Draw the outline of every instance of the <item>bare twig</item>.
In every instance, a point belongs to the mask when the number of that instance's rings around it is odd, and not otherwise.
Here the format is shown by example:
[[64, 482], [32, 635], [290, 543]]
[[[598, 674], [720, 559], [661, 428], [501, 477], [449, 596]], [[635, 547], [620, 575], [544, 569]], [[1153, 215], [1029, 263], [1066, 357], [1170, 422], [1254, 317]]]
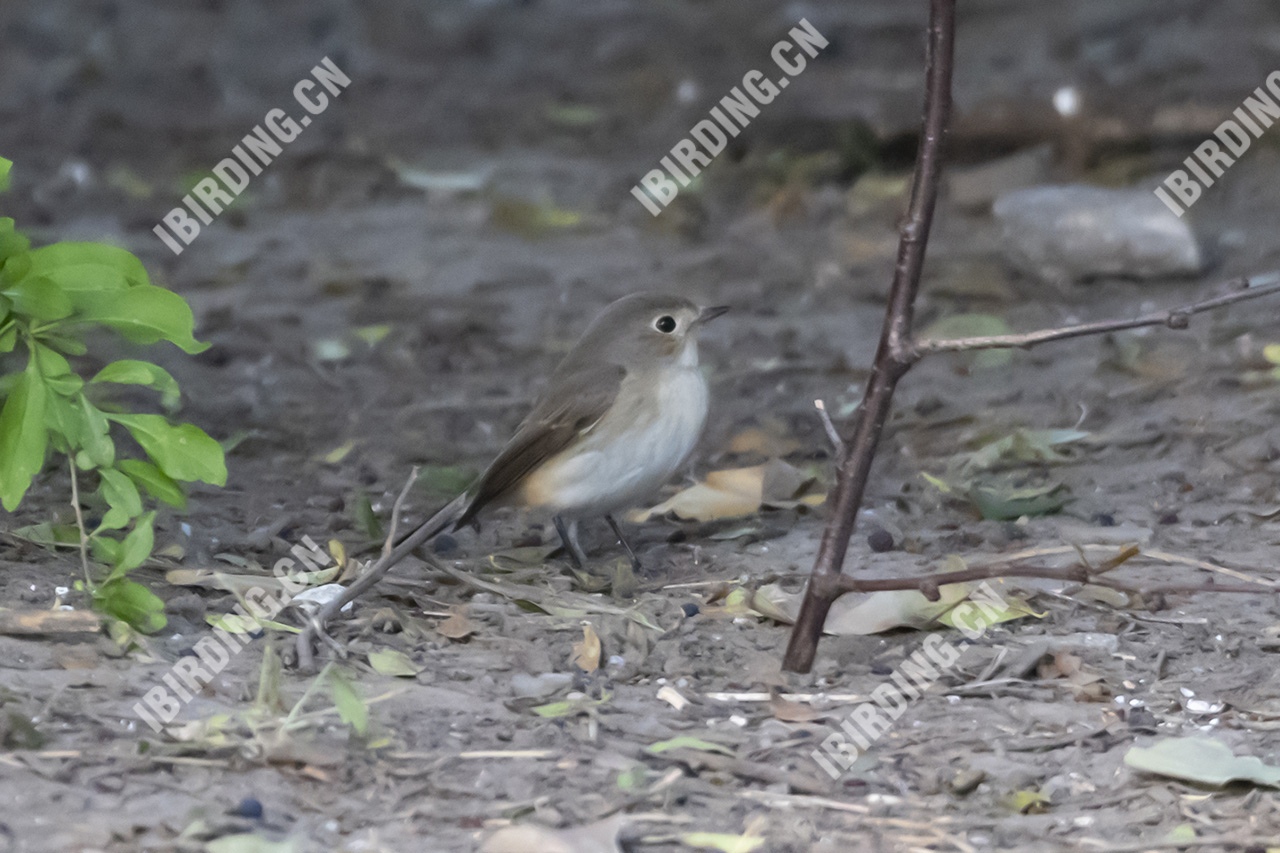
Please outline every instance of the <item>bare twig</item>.
[[1139, 595], [1186, 594], [1201, 592], [1240, 593], [1276, 593], [1277, 589], [1261, 582], [1238, 584], [1216, 583], [1212, 578], [1200, 584], [1165, 584], [1151, 585], [1133, 584], [1102, 575], [1115, 567], [1091, 568], [1083, 564], [1059, 567], [1001, 563], [935, 574], [892, 578], [871, 578], [859, 579], [844, 575], [838, 579], [840, 591], [861, 593], [892, 590], [917, 590], [932, 602], [940, 599], [940, 586], [1006, 577], [1027, 577], [1095, 585]]
[[93, 584], [90, 574], [87, 551], [88, 543], [88, 537], [84, 522], [78, 491], [77, 473], [73, 456], [69, 455], [68, 460], [71, 478], [72, 503], [79, 533], [79, 551], [86, 583], [91, 589]]
[[815, 399], [814, 404], [827, 435], [838, 457], [842, 456], [844, 452], [844, 444], [838, 432], [822, 399]]
[[830, 604], [841, 594], [840, 580], [849, 540], [852, 536], [871, 466], [896, 385], [915, 360], [911, 336], [914, 306], [938, 189], [943, 144], [950, 113], [954, 39], [955, 0], [931, 0], [926, 69], [926, 92], [923, 128], [907, 216], [901, 228], [896, 266], [881, 336], [865, 395], [854, 419], [851, 438], [844, 440], [845, 450], [838, 459], [836, 482], [829, 503], [833, 508], [822, 538], [811, 577], [784, 659], [784, 669], [804, 673], [810, 670]]
[[[459, 517], [469, 496], [464, 493], [440, 510], [397, 545], [392, 546], [395, 529], [395, 516], [401, 503], [398, 499], [394, 508], [392, 529], [384, 545], [382, 556], [348, 587], [342, 595], [324, 605], [308, 620], [296, 639], [297, 662], [300, 669], [309, 670], [314, 666], [314, 642], [318, 637], [336, 646], [323, 632], [325, 624], [344, 607], [378, 582], [392, 567], [418, 547], [445, 529]], [[416, 477], [416, 469], [409, 482]]]
[[896, 385], [918, 360], [928, 353], [1000, 348], [1024, 348], [1047, 342], [1149, 326], [1185, 329], [1191, 316], [1249, 299], [1280, 293], [1280, 270], [1236, 279], [1223, 285], [1228, 292], [1185, 305], [1128, 319], [1102, 321], [1020, 334], [940, 340], [915, 340], [912, 333], [913, 312], [937, 190], [943, 142], [949, 113], [955, 15], [954, 0], [930, 0], [930, 15], [924, 121], [908, 213], [900, 232], [898, 257], [879, 345], [864, 396], [841, 446], [834, 485], [827, 504], [832, 508], [783, 662], [785, 670], [809, 672], [829, 608], [842, 593], [881, 590], [916, 589], [935, 600], [939, 584], [1009, 576], [1038, 577], [1091, 583], [1133, 593], [1257, 592], [1275, 588], [1269, 581], [1223, 584], [1139, 586], [1099, 576], [1133, 555], [1123, 556], [1097, 569], [1082, 564], [1064, 569], [1038, 567], [1009, 561], [942, 575], [908, 578], [855, 580], [842, 574], [848, 543], [854, 530], [872, 463]]
[[1232, 279], [1213, 289], [1230, 291], [1219, 296], [1129, 319], [1102, 321], [1018, 334], [950, 339], [923, 339], [914, 344], [914, 353], [917, 358], [930, 353], [991, 349], [1025, 348], [1048, 342], [1144, 327], [1163, 326], [1173, 329], [1187, 329], [1191, 315], [1217, 309], [1234, 303], [1280, 293], [1280, 270], [1267, 273]]
[[394, 503], [388, 533], [383, 546], [382, 553], [383, 558], [387, 557], [391, 552], [396, 537], [402, 506], [412, 486], [418, 477], [420, 468], [414, 465], [410, 475]]

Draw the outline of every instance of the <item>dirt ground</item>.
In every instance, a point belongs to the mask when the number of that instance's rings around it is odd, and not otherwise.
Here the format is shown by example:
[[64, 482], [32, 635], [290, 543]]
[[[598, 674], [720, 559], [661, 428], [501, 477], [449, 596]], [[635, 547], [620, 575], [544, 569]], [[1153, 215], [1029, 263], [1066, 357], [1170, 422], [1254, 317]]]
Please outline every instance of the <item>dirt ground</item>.
[[[501, 515], [411, 560], [332, 629], [351, 654], [340, 666], [368, 705], [368, 733], [354, 734], [315, 675], [269, 669], [292, 635], [259, 636], [158, 736], [131, 709], [236, 601], [227, 591], [165, 582], [178, 567], [260, 577], [305, 536], [364, 553], [414, 464], [427, 474], [405, 503], [406, 522], [426, 517], [502, 446], [557, 359], [598, 309], [627, 292], [661, 288], [734, 309], [708, 330], [701, 352], [714, 398], [706, 432], [680, 487], [712, 471], [780, 458], [829, 482], [831, 453], [812, 400], [845, 415], [859, 398], [881, 319], [921, 102], [924, 2], [443, 2], [20, 0], [0, 7], [0, 153], [15, 162], [13, 187], [0, 204], [38, 242], [101, 238], [126, 245], [194, 308], [205, 354], [154, 353], [184, 388], [182, 417], [229, 444], [227, 488], [193, 488], [188, 512], [160, 515], [156, 558], [136, 574], [167, 601], [168, 628], [128, 654], [107, 637], [0, 637], [0, 851], [473, 851], [506, 825], [589, 829], [503, 849], [601, 851], [693, 849], [699, 832], [764, 838], [702, 849], [788, 851], [1253, 849], [1280, 845], [1280, 802], [1268, 787], [1204, 788], [1131, 770], [1124, 753], [1155, 738], [1211, 732], [1237, 752], [1280, 764], [1280, 606], [1273, 595], [1108, 596], [1054, 582], [1008, 582], [1040, 614], [996, 625], [966, 647], [964, 658], [836, 783], [809, 755], [924, 639], [919, 630], [825, 637], [810, 675], [778, 672], [789, 628], [745, 609], [736, 590], [798, 589], [813, 560], [826, 509], [766, 509], [736, 520], [626, 525], [648, 569], [630, 579], [603, 524], [586, 528], [597, 575], [574, 576], [543, 519]], [[1234, 582], [1215, 567], [1280, 583], [1280, 393], [1262, 349], [1280, 341], [1280, 300], [1200, 316], [1186, 333], [1160, 330], [1064, 342], [985, 367], [959, 356], [928, 359], [902, 384], [849, 557], [850, 571], [887, 575], [942, 570], [952, 554], [972, 563], [1020, 551], [1143, 545], [1122, 576], [1147, 583]], [[975, 0], [960, 3], [953, 174], [1044, 143], [1052, 153], [1040, 181], [1123, 185], [1164, 176], [1280, 64], [1280, 11], [1266, 0], [1021, 3]], [[1280, 130], [1271, 130], [1190, 212], [1211, 264], [1201, 279], [1046, 284], [1008, 267], [983, 181], [945, 188], [929, 252], [920, 323], [966, 311], [999, 316], [1016, 330], [1125, 315], [1193, 298], [1217, 279], [1280, 268]], [[769, 48], [804, 16], [832, 43], [667, 212], [651, 218], [628, 191], [749, 68], [769, 68]], [[291, 107], [293, 85], [327, 54], [352, 85], [179, 257], [150, 229], [271, 107]], [[1059, 513], [1022, 521], [990, 521], [926, 483], [956, 455], [1021, 428], [1086, 431], [1058, 463], [1020, 466], [1022, 476], [1057, 478], [1073, 498]], [[0, 534], [0, 607], [49, 609], [79, 564], [10, 534], [14, 527], [68, 515], [68, 479], [48, 470]], [[402, 651], [416, 676], [377, 673], [368, 653]], [[576, 666], [585, 621], [602, 642], [598, 668]], [[1082, 114], [1064, 121], [1050, 103], [1064, 85], [1080, 92]], [[724, 748], [650, 750], [682, 735]], [[874, 553], [867, 534], [886, 529], [896, 547]]]

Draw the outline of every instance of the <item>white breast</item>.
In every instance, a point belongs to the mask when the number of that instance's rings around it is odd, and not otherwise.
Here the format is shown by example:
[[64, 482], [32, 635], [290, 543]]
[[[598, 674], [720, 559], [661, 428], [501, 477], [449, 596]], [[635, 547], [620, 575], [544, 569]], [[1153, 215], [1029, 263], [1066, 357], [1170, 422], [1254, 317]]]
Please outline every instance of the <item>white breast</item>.
[[707, 386], [695, 362], [693, 366], [675, 365], [658, 374], [625, 379], [616, 403], [604, 417], [584, 435], [579, 443], [546, 462], [529, 480], [536, 481], [524, 492], [528, 502], [570, 517], [611, 513], [634, 504], [655, 492], [681, 465], [695, 446], [706, 418], [708, 403]]

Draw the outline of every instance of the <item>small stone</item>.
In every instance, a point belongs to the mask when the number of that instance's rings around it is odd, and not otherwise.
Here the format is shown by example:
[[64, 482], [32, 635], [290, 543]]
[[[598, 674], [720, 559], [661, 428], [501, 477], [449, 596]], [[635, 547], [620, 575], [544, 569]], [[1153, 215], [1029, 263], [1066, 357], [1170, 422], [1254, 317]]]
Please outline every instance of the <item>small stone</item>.
[[1149, 189], [1110, 189], [1080, 185], [1042, 186], [1019, 190], [1001, 196], [994, 204], [994, 215], [1003, 227], [1002, 242], [1006, 258], [1017, 268], [1050, 281], [1063, 283], [1107, 276], [1153, 279], [1196, 275], [1204, 268], [1204, 256], [1188, 223], [1172, 213]]
[[1104, 527], [1112, 527], [1116, 526], [1116, 522], [1114, 516], [1108, 513], [1099, 513], [1093, 517], [1093, 522], [1099, 526]]
[[870, 548], [877, 553], [883, 553], [891, 550], [896, 546], [892, 535], [887, 531], [882, 528], [876, 528], [869, 533], [867, 537], [867, 541]]
[[982, 770], [966, 769], [958, 772], [949, 783], [949, 787], [954, 795], [963, 796], [973, 792], [986, 778], [986, 772]]
[[1159, 520], [1159, 524], [1164, 525], [1171, 525], [1179, 523], [1179, 515], [1175, 512], [1171, 511], [1162, 515]]
[[435, 554], [440, 555], [446, 555], [454, 552], [457, 548], [457, 542], [456, 538], [449, 534], [445, 533], [435, 537], [432, 547]]
[[691, 617], [697, 615], [700, 611], [699, 606], [695, 603], [686, 603], [682, 605], [682, 611], [686, 617]]

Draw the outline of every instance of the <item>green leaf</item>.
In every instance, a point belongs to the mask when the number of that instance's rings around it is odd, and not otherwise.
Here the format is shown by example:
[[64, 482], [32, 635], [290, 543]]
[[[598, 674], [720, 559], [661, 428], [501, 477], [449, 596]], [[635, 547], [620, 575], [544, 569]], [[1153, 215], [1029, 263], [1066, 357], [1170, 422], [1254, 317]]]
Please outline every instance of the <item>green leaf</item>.
[[1213, 738], [1187, 737], [1164, 739], [1147, 748], [1133, 747], [1124, 755], [1124, 763], [1136, 769], [1182, 780], [1215, 786], [1222, 786], [1234, 781], [1246, 781], [1271, 787], [1280, 787], [1280, 767], [1268, 765], [1253, 756], [1235, 756], [1230, 747]]
[[66, 327], [57, 327], [40, 332], [35, 337], [42, 343], [65, 354], [74, 355], [84, 355], [87, 351], [87, 346]]
[[92, 556], [95, 561], [105, 564], [114, 565], [120, 561], [122, 552], [122, 546], [121, 541], [104, 536], [90, 537], [89, 542]]
[[335, 669], [329, 672], [329, 684], [332, 698], [342, 720], [350, 726], [360, 738], [366, 735], [368, 728], [368, 708], [353, 686], [342, 674]]
[[0, 412], [0, 499], [5, 509], [12, 511], [17, 508], [35, 476], [43, 466], [48, 438], [45, 416], [48, 391], [37, 372], [33, 359], [18, 377]]
[[[54, 281], [44, 276], [35, 276], [27, 274], [1, 293], [12, 301], [14, 312], [42, 321], [53, 321], [65, 318], [73, 313], [74, 307], [70, 298]], [[9, 264], [5, 264], [7, 274]]]
[[96, 588], [93, 594], [96, 607], [102, 612], [121, 620], [142, 633], [154, 633], [166, 627], [167, 620], [163, 613], [164, 607], [163, 601], [143, 585], [123, 578], [114, 578]]
[[162, 416], [151, 414], [107, 414], [108, 418], [126, 427], [163, 473], [176, 480], [201, 481], [219, 486], [226, 485], [226, 470], [222, 447], [199, 428], [189, 424], [172, 425]]
[[10, 172], [13, 162], [0, 156], [0, 192], [7, 191], [9, 187], [10, 176]]
[[76, 319], [82, 322], [94, 322], [110, 326], [126, 338], [137, 343], [150, 344], [163, 340], [169, 341], [190, 354], [202, 353], [210, 345], [196, 341], [193, 336], [194, 318], [191, 309], [179, 295], [160, 287], [144, 285], [113, 292], [81, 292], [76, 301], [80, 310]]
[[74, 453], [74, 449], [79, 446], [85, 432], [82, 415], [79, 409], [72, 402], [61, 396], [54, 394], [47, 396], [44, 423], [50, 433], [55, 452], [66, 454]]
[[421, 468], [417, 484], [433, 497], [453, 498], [462, 493], [475, 482], [480, 472], [474, 467], [463, 465], [426, 465]]
[[0, 219], [0, 267], [11, 257], [26, 253], [30, 247], [30, 241], [24, 236], [16, 231], [15, 222], [12, 218], [5, 217]]
[[981, 471], [991, 470], [1010, 463], [1055, 463], [1063, 461], [1066, 457], [1059, 447], [1088, 437], [1089, 433], [1071, 429], [1030, 430], [1019, 428], [1006, 437], [988, 443], [970, 454], [959, 454], [956, 458], [961, 476], [967, 477]]
[[985, 520], [1013, 520], [1023, 516], [1034, 517], [1058, 512], [1073, 499], [1068, 489], [1063, 484], [1054, 482], [1030, 486], [1015, 486], [1003, 478], [974, 484], [969, 491], [969, 497]]
[[644, 785], [648, 777], [648, 769], [642, 764], [635, 764], [629, 768], [619, 772], [615, 780], [616, 787], [621, 790], [628, 791], [638, 789]]
[[555, 718], [573, 716], [603, 705], [612, 700], [612, 694], [606, 693], [597, 699], [586, 697], [549, 703], [531, 708], [534, 713], [543, 718]]
[[11, 325], [2, 333], [0, 333], [0, 354], [11, 352], [15, 347], [17, 340], [17, 325]]
[[97, 467], [108, 468], [113, 465], [115, 456], [114, 443], [109, 436], [109, 424], [105, 415], [82, 394], [79, 395], [80, 410], [84, 418], [84, 431], [81, 435], [79, 444], [87, 456]]
[[645, 748], [647, 753], [654, 754], [659, 754], [673, 749], [686, 748], [702, 751], [715, 752], [730, 756], [734, 755], [734, 751], [723, 745], [690, 736], [678, 736], [671, 739], [653, 744]]
[[80, 391], [84, 383], [82, 379], [72, 371], [67, 359], [62, 354], [36, 341], [34, 349], [37, 364], [47, 386], [57, 394], [68, 398]]
[[16, 528], [9, 532], [13, 535], [39, 545], [50, 547], [67, 546], [78, 546], [80, 542], [80, 536], [78, 528], [75, 524], [66, 524], [56, 525], [48, 521]]
[[682, 833], [679, 837], [681, 843], [689, 847], [718, 850], [722, 853], [751, 853], [764, 845], [766, 841], [764, 837], [711, 832], [696, 831]]
[[[142, 514], [143, 507], [140, 494], [136, 485], [127, 475], [111, 468], [103, 468], [98, 472], [101, 478], [100, 493], [110, 508], [100, 523], [100, 529], [120, 529], [126, 526], [131, 519]], [[125, 544], [129, 541], [126, 537]]]
[[157, 365], [142, 360], [120, 360], [108, 364], [89, 381], [93, 384], [105, 382], [142, 385], [153, 388], [161, 393], [161, 404], [164, 409], [171, 411], [177, 408], [180, 398], [180, 389], [175, 379], [165, 370]]
[[155, 511], [150, 511], [139, 518], [134, 527], [121, 543], [121, 550], [110, 576], [111, 580], [120, 577], [141, 565], [151, 554], [154, 544], [154, 531], [153, 526]]
[[87, 291], [120, 290], [130, 287], [149, 286], [149, 277], [140, 260], [127, 250], [102, 243], [90, 242], [61, 242], [33, 250], [30, 254], [33, 274], [50, 276], [67, 292], [82, 293]]
[[416, 666], [408, 656], [402, 652], [394, 649], [385, 648], [368, 653], [368, 659], [370, 664], [375, 671], [381, 674], [402, 677], [414, 677], [421, 671], [421, 667]]
[[122, 459], [114, 466], [126, 474], [152, 497], [180, 509], [186, 509], [187, 497], [180, 484], [175, 481], [151, 463], [140, 460]]

